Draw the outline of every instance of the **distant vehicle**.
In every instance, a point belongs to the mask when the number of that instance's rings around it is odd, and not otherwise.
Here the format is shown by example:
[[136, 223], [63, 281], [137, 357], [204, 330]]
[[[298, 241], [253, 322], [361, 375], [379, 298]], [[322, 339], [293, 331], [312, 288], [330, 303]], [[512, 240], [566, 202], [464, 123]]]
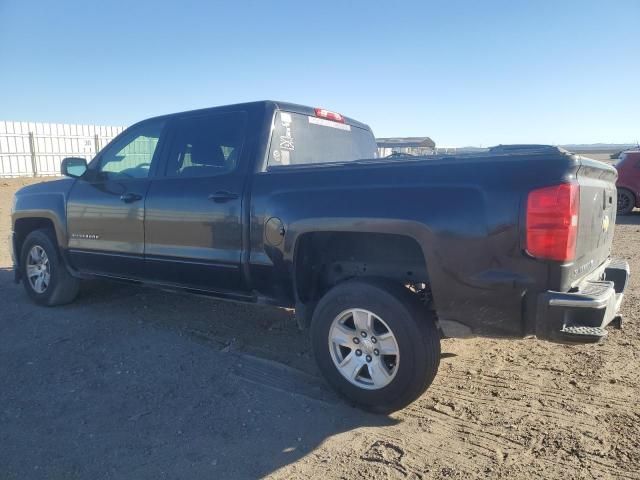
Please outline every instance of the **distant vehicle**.
[[640, 207], [640, 151], [633, 151], [622, 152], [615, 167], [618, 171], [617, 188], [617, 210], [618, 214], [623, 215], [630, 214], [635, 207]]
[[319, 369], [334, 388], [358, 405], [380, 412], [396, 411], [419, 397], [431, 383], [440, 365], [440, 337], [520, 337], [531, 335], [557, 342], [592, 343], [606, 337], [606, 327], [616, 319], [629, 273], [627, 262], [610, 258], [616, 211], [615, 168], [547, 145], [498, 146], [479, 153], [425, 158], [402, 155], [376, 159], [376, 144], [369, 126], [324, 109], [266, 101], [187, 112], [145, 120], [123, 131], [88, 164], [81, 158], [65, 158], [61, 172], [70, 178], [25, 187], [16, 193], [12, 216], [16, 276], [34, 303], [51, 306], [73, 301], [83, 278], [101, 277], [241, 301], [294, 308], [301, 327], [310, 326], [311, 342]]

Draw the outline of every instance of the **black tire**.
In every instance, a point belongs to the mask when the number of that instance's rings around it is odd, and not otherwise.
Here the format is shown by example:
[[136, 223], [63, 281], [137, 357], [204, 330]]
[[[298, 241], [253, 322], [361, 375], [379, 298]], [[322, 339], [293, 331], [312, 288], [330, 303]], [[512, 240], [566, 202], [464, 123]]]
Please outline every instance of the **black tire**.
[[624, 188], [617, 188], [617, 215], [626, 215], [632, 212], [633, 208], [634, 210], [636, 200], [634, 194], [630, 191]]
[[[39, 229], [29, 233], [23, 243], [21, 250], [20, 265], [22, 282], [29, 297], [37, 304], [49, 306], [61, 305], [72, 302], [77, 296], [81, 282], [71, 275], [67, 270], [57, 247], [54, 234], [50, 229]], [[32, 285], [27, 274], [27, 263], [30, 252], [34, 246], [42, 247], [48, 259], [49, 276], [49, 282], [44, 292], [37, 292]]]
[[[433, 314], [425, 308], [418, 298], [401, 285], [381, 280], [351, 280], [335, 286], [320, 300], [314, 312], [311, 327], [311, 342], [318, 367], [330, 385], [341, 394], [359, 407], [378, 413], [388, 413], [401, 409], [420, 397], [432, 382], [438, 370], [440, 359], [440, 337]], [[346, 310], [355, 308], [368, 310], [386, 322], [396, 339], [400, 355], [400, 359], [395, 376], [388, 385], [374, 390], [362, 388], [350, 382], [339, 371], [332, 358], [329, 345], [329, 334], [333, 320]]]

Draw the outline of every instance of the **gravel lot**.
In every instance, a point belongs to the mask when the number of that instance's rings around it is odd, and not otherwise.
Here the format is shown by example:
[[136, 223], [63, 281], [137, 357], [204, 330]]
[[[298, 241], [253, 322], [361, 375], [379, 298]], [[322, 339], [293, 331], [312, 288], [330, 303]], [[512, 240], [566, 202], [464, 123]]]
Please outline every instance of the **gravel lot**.
[[[640, 294], [638, 276], [633, 277], [622, 309], [626, 322], [622, 331], [613, 331], [602, 345], [562, 346], [529, 339], [514, 341], [482, 339], [444, 341], [440, 372], [429, 392], [408, 408], [389, 417], [368, 415], [343, 403], [323, 383], [315, 369], [305, 334], [297, 331], [294, 320], [287, 311], [229, 303], [105, 282], [88, 282], [74, 305], [46, 309], [29, 304], [21, 286], [13, 284], [7, 237], [10, 231], [9, 211], [14, 190], [33, 180], [0, 180], [0, 479], [207, 478], [315, 478], [322, 479], [381, 478], [502, 478], [507, 479], [640, 478]], [[618, 220], [613, 254], [630, 260], [632, 272], [640, 272], [640, 212]]]

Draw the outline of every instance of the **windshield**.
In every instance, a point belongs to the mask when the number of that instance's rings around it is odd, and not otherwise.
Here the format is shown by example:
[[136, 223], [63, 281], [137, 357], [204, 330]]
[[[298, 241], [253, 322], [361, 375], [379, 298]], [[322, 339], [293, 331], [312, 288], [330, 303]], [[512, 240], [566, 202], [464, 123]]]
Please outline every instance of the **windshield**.
[[268, 163], [268, 167], [295, 165], [304, 165], [350, 161], [373, 158], [377, 157], [377, 146], [373, 135], [370, 130], [313, 116], [309, 116], [297, 113], [278, 111], [276, 115], [271, 140]]

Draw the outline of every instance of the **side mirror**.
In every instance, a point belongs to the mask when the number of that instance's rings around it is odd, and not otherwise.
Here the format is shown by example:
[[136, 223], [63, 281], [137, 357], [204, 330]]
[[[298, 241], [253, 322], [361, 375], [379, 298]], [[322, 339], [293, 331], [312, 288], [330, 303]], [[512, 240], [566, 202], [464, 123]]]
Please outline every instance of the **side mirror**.
[[74, 178], [78, 178], [82, 176], [87, 170], [87, 163], [84, 158], [74, 157], [63, 158], [61, 165], [61, 171], [62, 175]]

